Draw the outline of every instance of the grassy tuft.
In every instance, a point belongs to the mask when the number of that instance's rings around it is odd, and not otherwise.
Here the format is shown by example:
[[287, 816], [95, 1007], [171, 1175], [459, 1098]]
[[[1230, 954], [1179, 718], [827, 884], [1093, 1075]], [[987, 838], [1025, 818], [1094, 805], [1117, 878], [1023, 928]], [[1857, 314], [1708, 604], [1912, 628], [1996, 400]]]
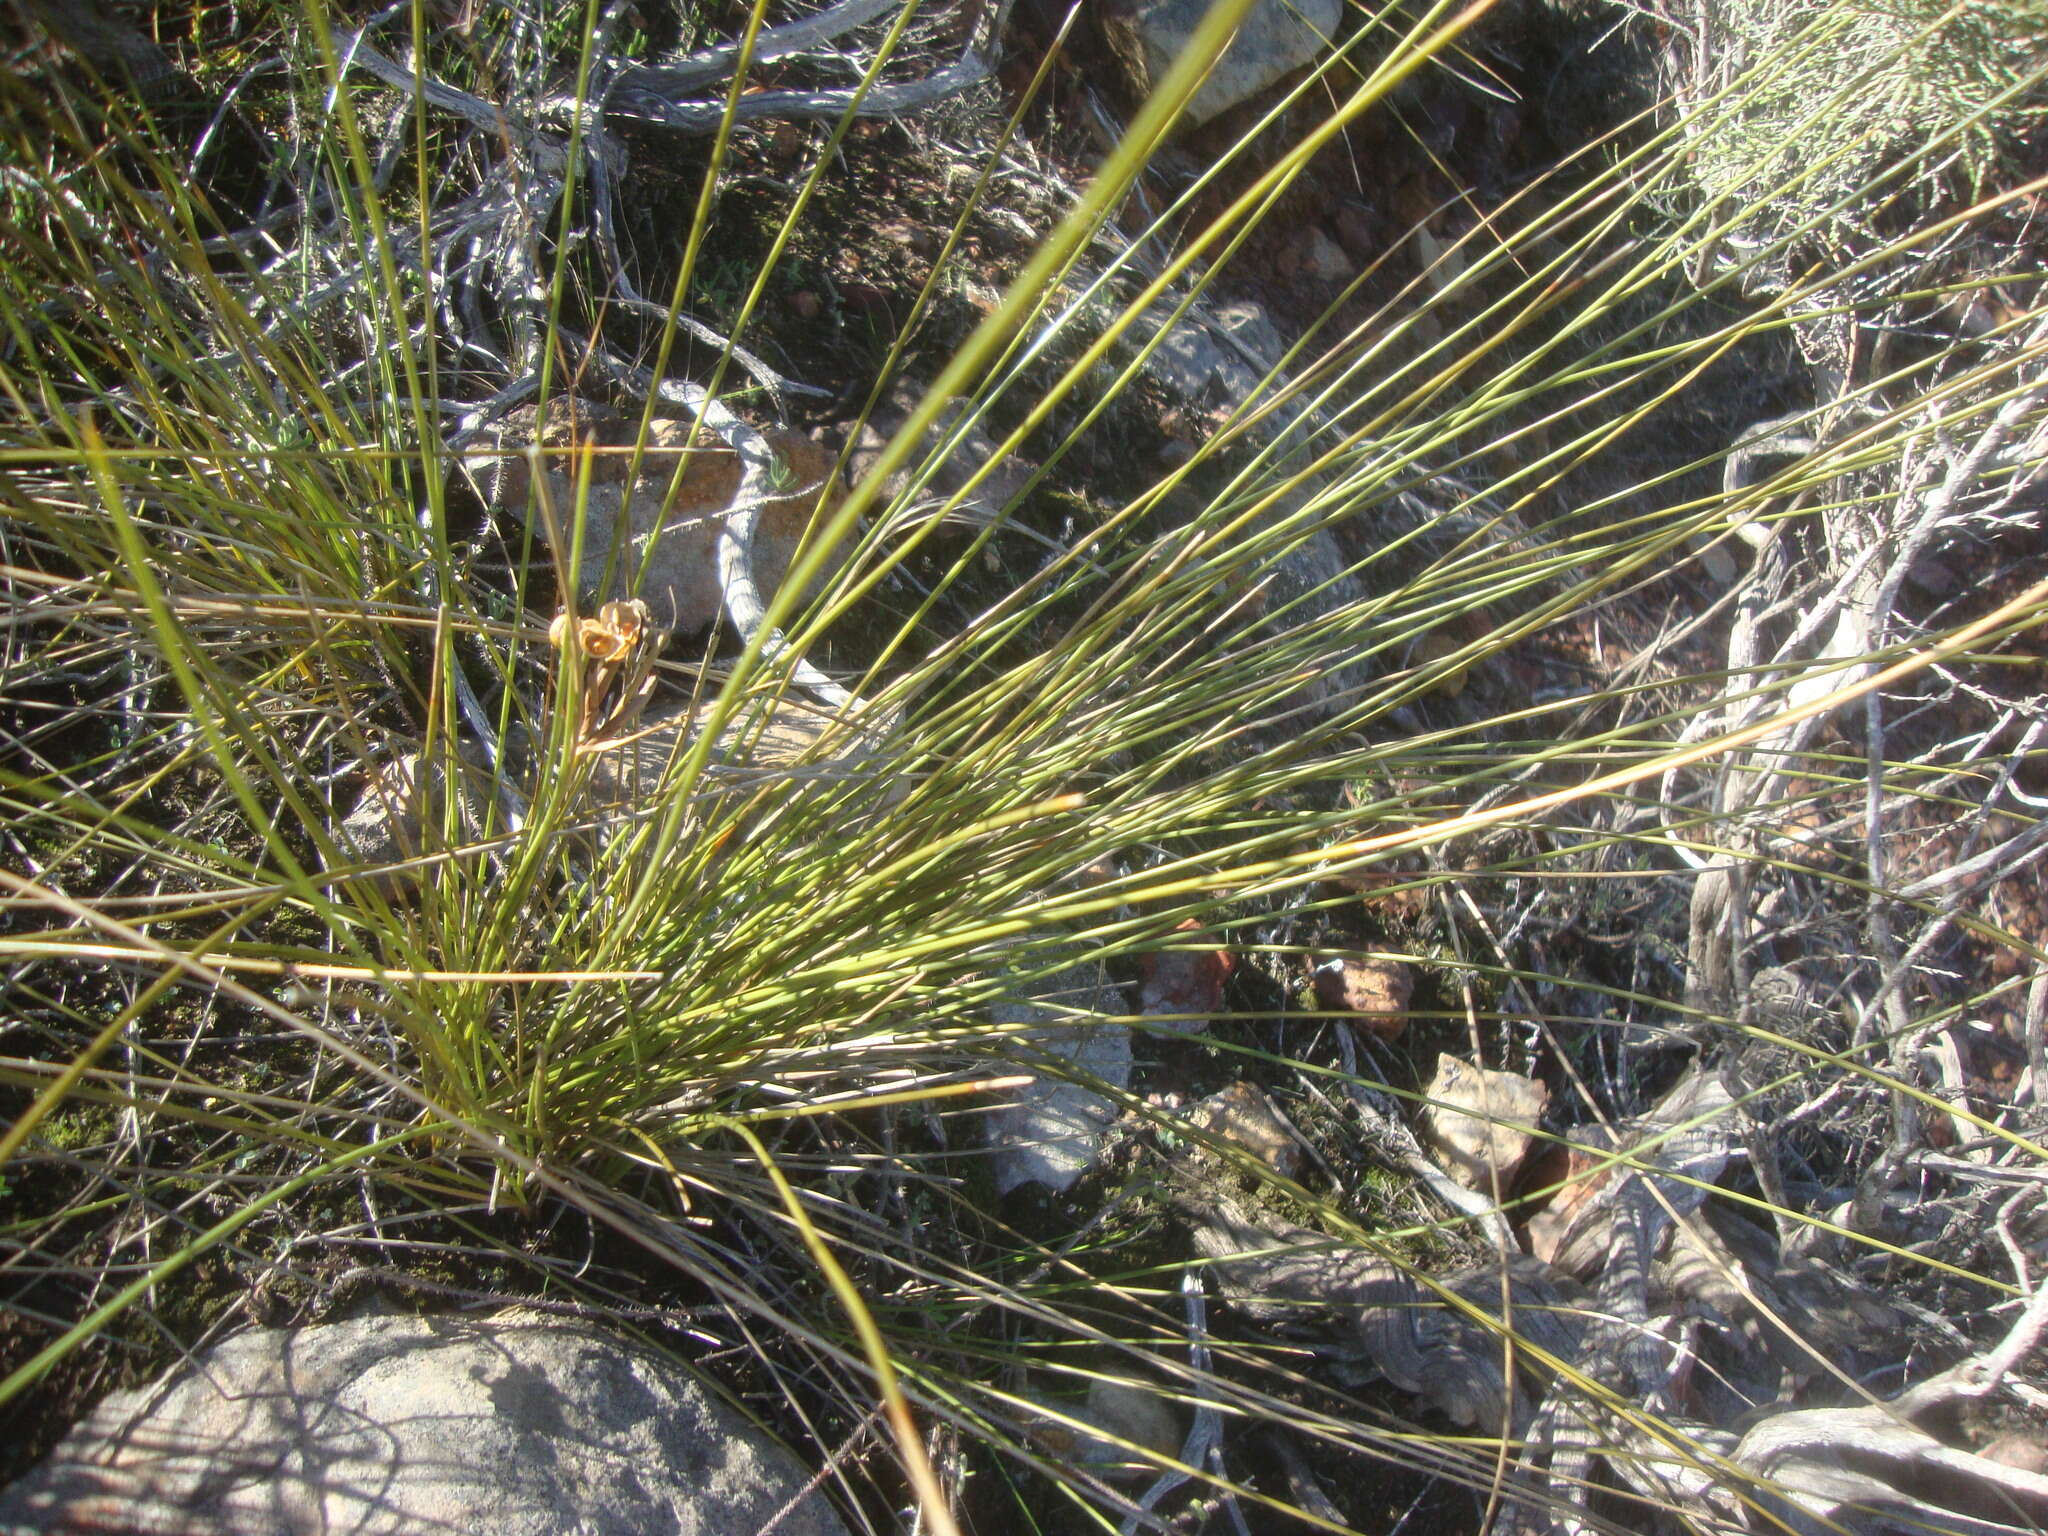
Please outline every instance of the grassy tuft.
[[[2011, 286], [1990, 334], [1932, 327], [1824, 423], [1786, 407], [1839, 403], [1791, 344], [1814, 310], [1879, 315], [1929, 240], [2010, 228], [2039, 190], [2010, 164], [2044, 99], [2038, 16], [1983, 7], [1802, 6], [1753, 21], [1743, 66], [1656, 116], [1610, 122], [1389, 234], [1383, 258], [1316, 292], [1279, 356], [1230, 356], [1229, 389], [1183, 399], [1156, 358], [1203, 331], [1345, 152], [1493, 69], [1481, 8], [1410, 7], [1188, 152], [1173, 121], [1243, 7], [1219, 6], [1156, 95], [1110, 126], [1091, 180], [1063, 178], [1058, 53], [929, 113], [901, 103], [987, 18], [881, 10], [826, 56], [777, 57], [779, 9], [732, 19], [513, 5], [361, 18], [315, 2], [194, 9], [171, 103], [26, 30], [0, 88], [0, 575], [10, 599], [0, 696], [3, 1294], [0, 1409], [53, 1416], [169, 1357], [139, 1318], [312, 1320], [380, 1287], [440, 1306], [520, 1295], [645, 1328], [761, 1405], [870, 1528], [1098, 1530], [1145, 1519], [1132, 1484], [1072, 1449], [1103, 1383], [1161, 1398], [1180, 1426], [1222, 1425], [1172, 1505], [1385, 1529], [1407, 1506], [1463, 1530], [1509, 1506], [1611, 1529], [1729, 1528], [1770, 1483], [1731, 1461], [1728, 1425], [1623, 1391], [1445, 1280], [1506, 1229], [1421, 1178], [1400, 1140], [1442, 1050], [1545, 1076], [1554, 1171], [1508, 1194], [1517, 1223], [1701, 1126], [1615, 1147], [1687, 1069], [1735, 1086], [1703, 1121], [1731, 1144], [1715, 1203], [1793, 1252], [1841, 1237], [1840, 1269], [1944, 1324], [1949, 1358], [1989, 1341], [1982, 1307], [2032, 1287], [2020, 1247], [1958, 1236], [2040, 1168], [2039, 1021], [2018, 999], [2044, 952], [2013, 897], [2038, 864], [2044, 307], [2039, 283]], [[846, 432], [894, 392], [910, 403], [848, 495], [818, 494], [803, 547], [749, 620], [637, 650], [591, 583], [603, 465], [663, 483], [805, 411]], [[1475, 1425], [1224, 1312], [1189, 1164], [1264, 1222], [1371, 1262], [1529, 1367], [1515, 1413]], [[1072, 1197], [994, 1194], [988, 1113], [1048, 1074], [1096, 1089], [1116, 1123]], [[1237, 962], [1206, 1038], [1140, 1028], [1137, 1089], [1085, 1068], [1061, 1038], [1129, 1023], [1150, 964], [1224, 948]], [[1315, 1155], [1287, 1179], [1175, 1115], [1173, 1101], [1243, 1079], [1284, 1105]], [[623, 442], [536, 450], [513, 500], [488, 495], [506, 413], [576, 398], [615, 406]], [[1314, 967], [1346, 954], [1407, 963], [1418, 978], [1405, 1035], [1389, 1043], [1317, 1001]], [[892, 272], [831, 246], [895, 176], [943, 210]], [[1549, 1395], [1602, 1432], [1595, 1502], [1528, 1412]], [[1964, 1022], [2034, 1063], [2035, 1086], [1955, 1069]], [[684, 37], [737, 53], [686, 91], [667, 70]], [[945, 481], [932, 441], [986, 443], [977, 484]], [[749, 113], [800, 87], [831, 107], [797, 128]], [[1850, 1403], [1903, 1385], [1904, 1345], [1865, 1382], [1829, 1382]], [[1897, 1208], [1916, 1166], [1947, 1228]], [[360, 834], [380, 798], [407, 814], [388, 843]], [[795, 494], [786, 457], [740, 483]], [[230, 126], [265, 153], [224, 165]]]

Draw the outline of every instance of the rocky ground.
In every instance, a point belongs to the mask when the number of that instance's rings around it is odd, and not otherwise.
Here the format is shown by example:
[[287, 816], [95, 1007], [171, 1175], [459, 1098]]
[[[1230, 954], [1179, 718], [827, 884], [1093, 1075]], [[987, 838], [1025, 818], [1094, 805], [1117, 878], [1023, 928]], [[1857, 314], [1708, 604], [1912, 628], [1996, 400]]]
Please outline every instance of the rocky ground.
[[[1147, 1373], [1084, 1347], [1077, 1375], [997, 1359], [1014, 1460], [932, 1433], [971, 1529], [1083, 1529], [1030, 1466], [1071, 1471], [1125, 1531], [1307, 1528], [1274, 1505], [1355, 1530], [1799, 1529], [2020, 1531], [2048, 1524], [2040, 1366], [2039, 1086], [2047, 1077], [2039, 870], [2038, 624], [1990, 665], [1904, 686], [1888, 718], [1840, 716], [1642, 790], [1643, 818], [1754, 807], [1739, 836], [1700, 831], [1684, 881], [1639, 863], [1621, 816], [1482, 828], [1141, 956], [1074, 954], [994, 1001], [991, 1022], [1039, 1042], [1043, 1073], [969, 1128], [909, 1114], [801, 1149], [824, 1165], [899, 1137], [981, 1212], [988, 1231], [931, 1235], [934, 1269], [1017, 1250], [1090, 1279], [1088, 1327], [1149, 1349]], [[154, 1318], [15, 1399], [4, 1529], [412, 1530], [431, 1520], [502, 1531], [890, 1529], [902, 1492], [885, 1469], [829, 1508], [827, 1456], [886, 1462], [838, 1383], [782, 1381], [710, 1290], [685, 1295], [624, 1236], [492, 1194], [490, 1207], [416, 1216], [415, 1238], [365, 1249], [317, 1240], [281, 1269], [228, 1253], [166, 1282]], [[629, 744], [598, 756], [588, 814], [630, 807], [708, 717], [683, 675], [763, 634], [762, 603], [802, 550], [815, 505], [836, 506], [1109, 153], [1188, 24], [1184, 5], [1118, 5], [1102, 20], [1023, 0], [1010, 12], [948, 11], [921, 42], [932, 59], [991, 59], [986, 80], [850, 131], [753, 316], [745, 396], [673, 485], [633, 473], [635, 320], [593, 335], [575, 384], [545, 409], [480, 388], [458, 434], [479, 456], [448, 488], [479, 581], [541, 613], [561, 594], [509, 584], [520, 547], [568, 545], [531, 507], [586, 504], [586, 538], [654, 559], [636, 580], [585, 559], [585, 616], [553, 641], [588, 670], [584, 737]], [[932, 547], [810, 655], [807, 702], [728, 729], [730, 796], [792, 763], [832, 784], [868, 772], [894, 719], [857, 713], [847, 690], [919, 601], [935, 646], [1229, 428], [1245, 453], [1320, 428], [1312, 407], [1239, 429], [1238, 412], [1297, 342], [1401, 323], [1393, 363], [1410, 364], [1489, 301], [1448, 277], [1496, 220], [1529, 228], [1604, 162], [1586, 146], [1640, 143], [1668, 80], [1654, 30], [1534, 1], [1494, 7], [1441, 67], [1324, 145], [1141, 377], [1084, 435], [1085, 392], [1059, 405], [986, 480], [972, 481], [1033, 400], [1024, 389], [941, 449], [957, 406], [927, 436]], [[1498, 622], [1488, 611], [1422, 629], [1384, 669], [1440, 668], [1384, 732], [1500, 740], [1525, 706], [1588, 701], [1554, 733], [1579, 739], [1661, 711], [1731, 728], [1749, 719], [1740, 682], [1856, 553], [1757, 529], [1449, 665]], [[1708, 364], [1655, 429], [1545, 480], [1475, 537], [1509, 549], [1572, 516], [1603, 527], [1770, 471], [1733, 450], [1825, 394], [1797, 332], [1750, 335]], [[1882, 612], [1848, 655], [1981, 614], [2041, 577], [2037, 450], [1986, 534], [1887, 537]], [[1335, 7], [1255, 6], [1242, 53], [1139, 182], [1101, 246], [1124, 245], [1254, 127], [1346, 18]], [[446, 773], [401, 756], [353, 781], [342, 852], [406, 902], [427, 827], [485, 823], [493, 768], [523, 744], [485, 732]], [[1485, 454], [1292, 555], [1281, 592], [1367, 602], [1400, 579], [1366, 557], [1443, 514], [1441, 485], [1521, 474], [1572, 430], [1536, 401], [1502, 419]], [[705, 326], [731, 328], [823, 126], [799, 115], [736, 135], [719, 219], [697, 260]], [[667, 292], [704, 165], [700, 144], [622, 128], [610, 234], [641, 293]], [[1308, 816], [1397, 797], [1415, 817], [1469, 808], [1387, 760], [1258, 813]], [[1301, 102], [1186, 206], [1179, 227], [1197, 230], [1249, 187], [1327, 104]], [[951, 227], [967, 169], [1042, 71], [998, 194]], [[0, 1341], [9, 1369], [41, 1349], [66, 1275], [39, 1274], [15, 1292]], [[36, 1186], [6, 1190], [10, 1233], [91, 1186], [46, 1132]], [[1884, 880], [1923, 901], [1872, 967], [1858, 891], [1878, 842]], [[1923, 1022], [1866, 1074], [1845, 1069], [1891, 998]], [[1859, 770], [1866, 756], [1928, 765], [1915, 793], [1873, 808]], [[576, 1303], [532, 1311], [539, 1290], [580, 1264]], [[746, 1412], [632, 1338], [639, 1330], [696, 1365]], [[671, 371], [696, 382], [720, 349], [696, 336]], [[975, 577], [956, 579], [957, 550], [1001, 522]], [[1137, 851], [1068, 877], [1113, 892]], [[1978, 456], [2042, 442], [2036, 410]], [[1778, 750], [1813, 753], [1814, 783], [1774, 767]], [[62, 1132], [82, 1149], [112, 1133], [80, 1114]], [[1568, 763], [1519, 786], [1531, 794], [1573, 782]], [[1582, 883], [1541, 878], [1580, 846]], [[640, 446], [687, 449], [673, 417]], [[1995, 816], [1975, 763], [2012, 794]]]

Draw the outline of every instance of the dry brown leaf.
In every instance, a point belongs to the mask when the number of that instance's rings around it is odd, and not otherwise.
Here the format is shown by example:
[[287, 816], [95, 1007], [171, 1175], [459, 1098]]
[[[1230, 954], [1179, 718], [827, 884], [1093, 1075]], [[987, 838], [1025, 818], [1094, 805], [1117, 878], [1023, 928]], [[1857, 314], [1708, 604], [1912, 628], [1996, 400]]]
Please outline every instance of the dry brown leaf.
[[1578, 1218], [1579, 1212], [1613, 1176], [1615, 1169], [1599, 1154], [1571, 1142], [1547, 1146], [1531, 1166], [1528, 1183], [1539, 1189], [1561, 1185], [1549, 1203], [1531, 1217], [1526, 1227], [1526, 1240], [1532, 1256], [1555, 1263]]
[[2037, 1434], [2022, 1430], [2010, 1430], [2001, 1434], [1976, 1453], [1996, 1464], [2035, 1474], [2048, 1473], [2048, 1444]]
[[[1598, 1126], [1583, 1126], [1572, 1132], [1573, 1183], [1551, 1206], [1540, 1246], [1536, 1222], [1531, 1223], [1532, 1252], [1548, 1258], [1566, 1273], [1583, 1278], [1602, 1268], [1611, 1255], [1617, 1212], [1624, 1202], [1647, 1202], [1649, 1227], [1660, 1233], [1672, 1214], [1695, 1210], [1738, 1152], [1730, 1125], [1731, 1099], [1717, 1073], [1695, 1071], [1683, 1079], [1647, 1113], [1616, 1124], [1610, 1132]], [[1646, 1180], [1655, 1183], [1656, 1194], [1637, 1186]], [[1616, 1162], [1616, 1150], [1627, 1154], [1629, 1162]]]

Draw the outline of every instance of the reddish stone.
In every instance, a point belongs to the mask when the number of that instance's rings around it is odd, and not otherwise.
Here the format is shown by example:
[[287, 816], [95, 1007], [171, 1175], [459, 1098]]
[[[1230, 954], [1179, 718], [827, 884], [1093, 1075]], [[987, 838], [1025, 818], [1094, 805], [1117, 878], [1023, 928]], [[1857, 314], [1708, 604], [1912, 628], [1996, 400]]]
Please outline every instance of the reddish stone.
[[1414, 979], [1410, 967], [1399, 961], [1336, 957], [1317, 967], [1313, 977], [1318, 1005], [1326, 1010], [1351, 1014], [1382, 1039], [1394, 1040], [1404, 1032]]
[[[1172, 1027], [1187, 1031], [1199, 1029], [1202, 1021], [1221, 1010], [1224, 986], [1235, 967], [1234, 957], [1226, 950], [1205, 948], [1164, 951], [1145, 955], [1141, 961], [1140, 1013], [1149, 1016], [1180, 1015]], [[1198, 930], [1201, 925], [1192, 918], [1180, 924], [1180, 931]]]

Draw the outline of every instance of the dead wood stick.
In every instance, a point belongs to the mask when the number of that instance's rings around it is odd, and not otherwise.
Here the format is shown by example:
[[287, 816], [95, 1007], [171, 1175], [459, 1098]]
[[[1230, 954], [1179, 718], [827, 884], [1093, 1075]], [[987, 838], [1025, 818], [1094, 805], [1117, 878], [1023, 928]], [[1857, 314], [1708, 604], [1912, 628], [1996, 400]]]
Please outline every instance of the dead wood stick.
[[[745, 96], [729, 107], [733, 122], [830, 118], [848, 111], [861, 118], [896, 117], [918, 112], [987, 79], [991, 69], [985, 59], [970, 51], [956, 61], [912, 82], [874, 85], [862, 96], [852, 89], [816, 91], [762, 91]], [[720, 102], [677, 101], [643, 90], [615, 89], [604, 102], [607, 115], [680, 133], [705, 134], [717, 131], [727, 117], [728, 105]], [[556, 96], [541, 103], [540, 113], [548, 117], [574, 116], [580, 104], [572, 97]]]
[[[813, 15], [764, 30], [756, 37], [750, 61], [757, 65], [807, 52], [895, 9], [901, 0], [843, 0]], [[673, 98], [728, 81], [739, 66], [743, 44], [734, 41], [704, 49], [668, 63], [629, 68], [620, 73], [618, 85]]]
[[1911, 1418], [1950, 1401], [1985, 1397], [1998, 1389], [2006, 1377], [2036, 1348], [2048, 1330], [2048, 1284], [2042, 1284], [1999, 1344], [1901, 1393], [1891, 1404], [1899, 1412]]

